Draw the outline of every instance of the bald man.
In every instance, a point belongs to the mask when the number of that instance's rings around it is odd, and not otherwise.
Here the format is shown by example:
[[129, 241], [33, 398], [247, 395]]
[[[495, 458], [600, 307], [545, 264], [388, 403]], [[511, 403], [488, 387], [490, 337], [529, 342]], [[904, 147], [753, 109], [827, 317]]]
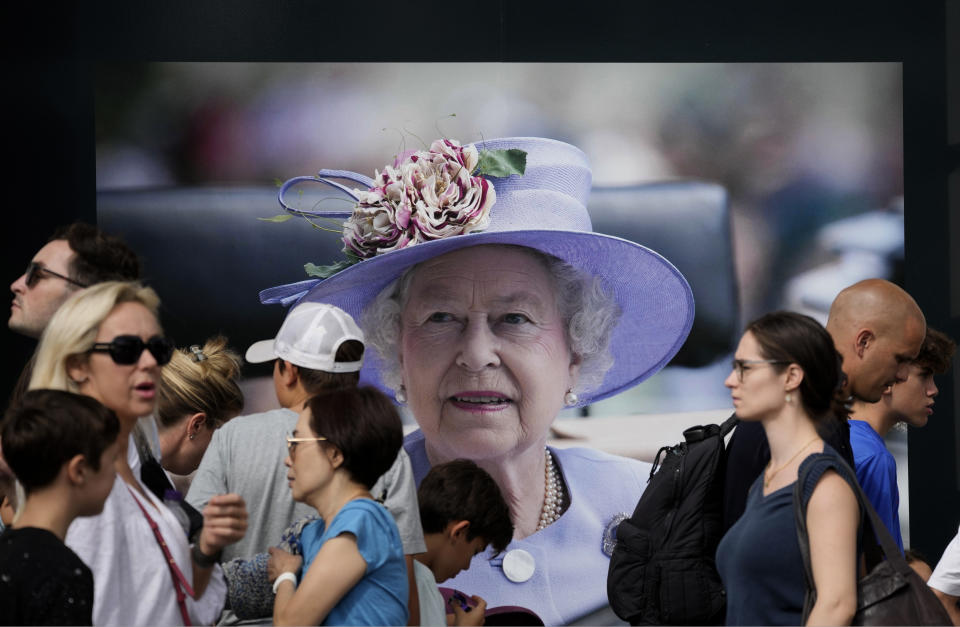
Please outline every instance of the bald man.
[[[866, 279], [843, 289], [832, 303], [826, 327], [842, 359], [842, 369], [845, 376], [841, 393], [851, 401], [878, 402], [887, 386], [907, 380], [909, 362], [918, 355], [926, 333], [925, 318], [913, 298], [901, 288], [884, 279]], [[760, 422], [741, 422], [736, 428], [727, 448], [724, 523], [727, 530], [743, 513], [749, 488], [769, 462], [770, 455], [765, 433]], [[820, 436], [843, 456], [851, 467], [855, 466], [847, 421], [826, 420], [817, 425]]]
[[907, 379], [910, 362], [918, 355], [926, 333], [926, 323], [923, 314], [912, 297], [901, 288], [888, 281], [880, 279], [869, 279], [857, 283], [841, 291], [832, 303], [826, 327], [833, 339], [836, 348], [843, 358], [842, 368], [847, 378], [843, 389], [848, 397], [870, 403], [879, 402], [886, 387]]

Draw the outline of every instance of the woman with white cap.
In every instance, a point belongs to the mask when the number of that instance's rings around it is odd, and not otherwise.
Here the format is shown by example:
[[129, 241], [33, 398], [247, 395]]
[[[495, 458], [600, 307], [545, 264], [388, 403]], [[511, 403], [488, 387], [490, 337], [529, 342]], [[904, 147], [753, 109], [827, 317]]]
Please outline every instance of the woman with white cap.
[[[322, 170], [317, 177], [292, 178], [279, 192], [282, 205], [296, 215], [331, 215], [288, 207], [283, 197], [289, 188], [305, 180], [324, 182], [351, 194], [357, 204], [344, 225], [346, 261], [323, 270], [328, 277], [269, 289], [260, 294], [263, 302], [321, 301], [336, 304], [357, 317], [377, 355], [371, 355], [360, 376], [389, 391], [409, 408], [421, 429], [405, 438], [418, 483], [433, 465], [457, 458], [470, 458], [494, 477], [511, 509], [516, 534], [504, 554], [494, 560], [482, 554], [448, 585], [484, 598], [490, 607], [510, 605], [529, 609], [547, 624], [567, 624], [605, 605], [611, 530], [620, 516], [632, 510], [645, 485], [650, 465], [584, 448], [546, 448], [551, 423], [562, 409], [584, 406], [636, 385], [662, 368], [680, 348], [692, 325], [694, 309], [691, 290], [682, 275], [660, 255], [633, 242], [593, 232], [586, 205], [592, 177], [584, 153], [569, 144], [543, 138], [506, 138], [465, 146], [448, 139], [437, 140], [426, 150], [403, 153], [373, 179], [349, 172]], [[329, 179], [348, 179], [369, 187], [369, 191], [352, 190]]]

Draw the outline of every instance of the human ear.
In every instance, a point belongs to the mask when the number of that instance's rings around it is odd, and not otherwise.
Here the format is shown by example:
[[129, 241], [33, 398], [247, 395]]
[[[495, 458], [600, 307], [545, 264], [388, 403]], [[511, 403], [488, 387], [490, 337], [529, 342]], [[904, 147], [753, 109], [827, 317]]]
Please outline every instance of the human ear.
[[189, 439], [193, 439], [206, 424], [207, 417], [204, 412], [198, 412], [188, 417], [187, 423], [187, 432]]
[[785, 391], [789, 392], [797, 389], [803, 380], [805, 374], [802, 368], [796, 364], [790, 364], [787, 368], [786, 372]]
[[875, 340], [875, 334], [869, 329], [862, 329], [855, 335], [855, 350], [858, 357], [863, 358], [865, 351], [870, 348]]
[[570, 387], [575, 387], [578, 380], [582, 359], [580, 355], [574, 354], [572, 353], [569, 367]]
[[342, 465], [344, 461], [344, 457], [340, 449], [335, 446], [330, 446], [326, 448], [328, 459], [335, 470]]
[[68, 378], [75, 384], [79, 386], [88, 380], [90, 375], [89, 370], [88, 359], [86, 355], [70, 355], [66, 361], [66, 367]]
[[299, 379], [299, 371], [298, 367], [288, 361], [284, 360], [284, 367], [281, 373], [281, 379], [286, 387], [293, 387]]
[[467, 520], [458, 521], [449, 523], [446, 531], [449, 538], [454, 541], [465, 540], [471, 523]]
[[70, 459], [66, 464], [66, 474], [70, 484], [78, 487], [84, 484], [88, 467], [85, 457], [81, 454], [77, 454]]

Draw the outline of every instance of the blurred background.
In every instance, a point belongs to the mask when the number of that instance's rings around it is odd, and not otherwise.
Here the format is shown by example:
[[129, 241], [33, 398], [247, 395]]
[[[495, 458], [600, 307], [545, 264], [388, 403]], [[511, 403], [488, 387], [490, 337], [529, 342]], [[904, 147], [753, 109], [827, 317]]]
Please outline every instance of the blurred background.
[[[301, 264], [334, 262], [340, 245], [335, 234], [319, 232], [298, 218], [278, 225], [254, 220], [281, 213], [273, 197], [278, 181], [332, 167], [372, 175], [401, 150], [424, 147], [440, 135], [466, 142], [502, 136], [545, 136], [572, 143], [588, 154], [596, 190], [589, 209], [603, 231], [646, 243], [630, 230], [631, 214], [607, 209], [601, 190], [629, 190], [652, 182], [692, 180], [718, 184], [725, 192], [723, 218], [732, 255], [730, 298], [704, 300], [697, 285], [714, 279], [696, 277], [668, 253], [694, 286], [699, 315], [723, 307], [735, 314], [709, 358], [677, 363], [629, 392], [590, 407], [590, 415], [728, 408], [729, 396], [722, 384], [741, 324], [766, 311], [786, 306], [825, 319], [830, 300], [844, 286], [871, 275], [902, 281], [903, 229], [902, 75], [900, 63], [627, 64], [507, 63], [108, 63], [97, 65], [95, 84], [96, 164], [99, 221], [108, 231], [113, 223], [144, 254], [146, 271], [164, 298], [178, 344], [200, 342], [213, 332], [224, 332], [241, 352], [249, 341], [272, 336], [284, 315], [279, 307], [258, 305], [259, 289], [306, 278]], [[181, 296], [227, 289], [236, 303], [225, 313], [205, 316]], [[175, 222], [185, 243], [191, 232], [214, 233], [178, 254], [159, 254], [175, 241], [157, 241], [158, 221]], [[216, 255], [199, 274], [176, 270], [178, 256]], [[186, 195], [178, 206], [138, 205], [130, 199], [175, 192]], [[264, 266], [274, 273], [257, 285], [243, 282]], [[253, 393], [260, 370], [249, 367], [248, 385]], [[216, 267], [227, 255], [234, 256], [225, 271]]]

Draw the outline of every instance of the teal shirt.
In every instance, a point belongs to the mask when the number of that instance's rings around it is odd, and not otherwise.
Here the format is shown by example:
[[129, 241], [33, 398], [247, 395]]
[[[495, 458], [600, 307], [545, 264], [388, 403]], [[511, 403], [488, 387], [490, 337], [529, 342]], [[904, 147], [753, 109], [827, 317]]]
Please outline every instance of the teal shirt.
[[364, 576], [334, 607], [323, 621], [322, 625], [406, 625], [408, 620], [408, 582], [402, 545], [396, 525], [387, 509], [371, 499], [354, 499], [343, 506], [327, 529], [322, 519], [306, 525], [301, 533], [304, 561], [301, 573], [307, 572], [321, 547], [327, 540], [347, 532], [355, 536], [360, 554], [367, 565]]

